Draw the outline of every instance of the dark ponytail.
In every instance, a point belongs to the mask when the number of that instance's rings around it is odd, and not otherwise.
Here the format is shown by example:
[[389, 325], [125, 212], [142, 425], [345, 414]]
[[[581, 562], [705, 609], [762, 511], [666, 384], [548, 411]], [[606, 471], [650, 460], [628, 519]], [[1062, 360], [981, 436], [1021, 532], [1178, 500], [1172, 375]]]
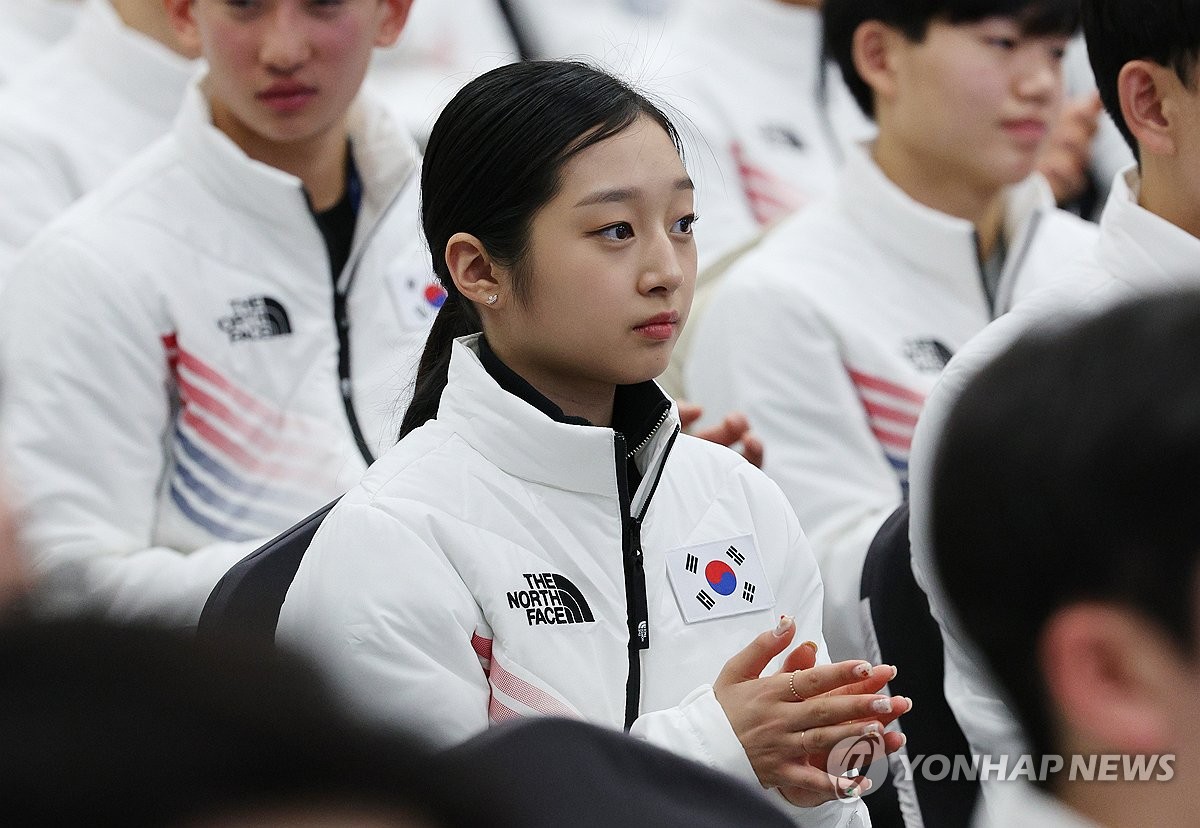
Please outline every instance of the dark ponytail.
[[482, 328], [476, 311], [466, 299], [454, 288], [452, 280], [446, 300], [437, 313], [419, 363], [413, 398], [403, 417], [399, 437], [403, 438], [408, 433], [436, 416], [441, 394], [447, 383], [451, 349], [450, 344], [456, 338], [480, 332]]
[[482, 331], [480, 317], [472, 302], [460, 294], [444, 259], [451, 236], [462, 231], [478, 238], [494, 261], [512, 271], [512, 301], [526, 302], [530, 289], [527, 257], [530, 226], [535, 214], [558, 193], [563, 165], [579, 152], [623, 131], [643, 115], [659, 123], [679, 149], [680, 143], [675, 128], [661, 110], [622, 81], [582, 63], [561, 61], [528, 61], [494, 69], [465, 85], [442, 111], [431, 132], [422, 167], [421, 192], [422, 225], [430, 248], [434, 272], [448, 296], [438, 313], [421, 357], [413, 398], [402, 421], [401, 438], [436, 415], [446, 378], [454, 338]]

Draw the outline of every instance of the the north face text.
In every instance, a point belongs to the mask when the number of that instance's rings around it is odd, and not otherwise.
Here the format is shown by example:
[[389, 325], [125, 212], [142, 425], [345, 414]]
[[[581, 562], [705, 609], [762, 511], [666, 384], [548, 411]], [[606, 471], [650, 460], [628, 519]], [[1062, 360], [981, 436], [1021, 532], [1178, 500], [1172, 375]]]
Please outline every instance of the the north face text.
[[292, 331], [288, 314], [280, 302], [268, 296], [258, 296], [248, 298], [231, 300], [232, 315], [218, 319], [218, 327], [229, 335], [232, 342], [270, 338], [290, 334]]
[[524, 610], [529, 626], [585, 623], [595, 621], [592, 612], [580, 590], [569, 580], [560, 574], [546, 573], [525, 573], [524, 577], [527, 588], [507, 593], [508, 608]]

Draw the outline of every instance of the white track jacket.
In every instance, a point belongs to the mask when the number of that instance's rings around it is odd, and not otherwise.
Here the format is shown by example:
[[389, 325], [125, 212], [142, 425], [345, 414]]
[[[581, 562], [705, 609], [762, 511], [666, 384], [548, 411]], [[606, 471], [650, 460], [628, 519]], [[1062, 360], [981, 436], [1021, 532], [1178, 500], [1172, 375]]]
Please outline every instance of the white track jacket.
[[1023, 334], [1041, 328], [1056, 328], [1087, 314], [1098, 313], [1122, 301], [1156, 292], [1199, 287], [1200, 240], [1136, 204], [1139, 183], [1135, 167], [1116, 176], [1100, 224], [1099, 238], [1081, 259], [1050, 287], [1033, 294], [970, 341], [951, 361], [930, 395], [914, 435], [911, 471], [910, 529], [914, 575], [929, 597], [931, 610], [943, 633], [946, 663], [945, 680], [946, 698], [975, 753], [1016, 755], [1029, 751], [1019, 726], [994, 685], [982, 657], [962, 631], [937, 581], [931, 544], [930, 509], [931, 475], [941, 431], [954, 405], [970, 380]]
[[686, 368], [686, 392], [713, 419], [742, 410], [765, 445], [765, 470], [784, 490], [808, 532], [826, 584], [825, 629], [833, 658], [870, 658], [859, 618], [860, 574], [868, 547], [880, 524], [905, 498], [911, 436], [924, 400], [950, 355], [1023, 294], [1049, 281], [1094, 238], [1094, 225], [1058, 210], [1042, 178], [1033, 177], [1009, 191], [1005, 227], [1009, 250], [993, 309], [983, 287], [973, 225], [920, 205], [889, 181], [864, 151], [854, 151], [835, 197], [786, 221], [730, 271], [716, 289], [698, 323]]
[[108, 0], [87, 0], [74, 31], [0, 92], [0, 203], [0, 284], [5, 267], [20, 249], [42, 227], [170, 129], [196, 65], [124, 24]]
[[[561, 423], [501, 387], [479, 361], [477, 335], [456, 341], [437, 417], [391, 448], [329, 514], [305, 556], [280, 614], [279, 637], [313, 650], [368, 712], [416, 730], [439, 744], [454, 744], [496, 723], [524, 716], [560, 715], [620, 728], [756, 784], [756, 777], [710, 686], [726, 661], [785, 613], [796, 617], [797, 641], [820, 640], [822, 582], [800, 526], [777, 486], [730, 450], [678, 433], [677, 411], [651, 382], [635, 388], [651, 399], [645, 419], [663, 418], [635, 455], [644, 478], [634, 493], [624, 489], [625, 438], [611, 429]], [[791, 809], [808, 825], [866, 825], [863, 806], [834, 802], [817, 809]]]
[[360, 100], [351, 114], [351, 146], [364, 185], [352, 254], [335, 287], [325, 246], [298, 179], [252, 160], [210, 123], [207, 101], [193, 86], [172, 132], [49, 227], [19, 256], [0, 304], [0, 427], [36, 566], [56, 603], [95, 605], [120, 617], [150, 615], [184, 624], [193, 623], [213, 585], [227, 568], [256, 546], [356, 483], [372, 454], [395, 439], [398, 406], [438, 296], [426, 293], [431, 271], [416, 222], [417, 156], [410, 142], [375, 105]]

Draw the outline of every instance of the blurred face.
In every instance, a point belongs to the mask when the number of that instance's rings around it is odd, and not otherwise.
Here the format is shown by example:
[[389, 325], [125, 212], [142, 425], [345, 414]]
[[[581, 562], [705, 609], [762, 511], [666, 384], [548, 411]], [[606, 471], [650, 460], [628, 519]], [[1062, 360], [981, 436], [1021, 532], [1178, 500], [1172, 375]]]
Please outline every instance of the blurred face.
[[931, 23], [924, 41], [916, 44], [900, 36], [895, 53], [895, 86], [885, 127], [914, 161], [935, 174], [954, 178], [979, 191], [996, 190], [1019, 181], [1033, 172], [1040, 149], [1061, 108], [1063, 91], [1062, 58], [1068, 39], [1064, 36], [1027, 36], [1012, 18], [994, 17], [967, 24]]
[[256, 146], [306, 146], [333, 135], [344, 139], [346, 113], [363, 81], [374, 47], [393, 44], [403, 26], [410, 0], [167, 0], [178, 7], [174, 17], [186, 36], [197, 39], [210, 68], [206, 86], [215, 125], [254, 157]]
[[533, 217], [527, 266], [530, 272], [528, 299], [509, 303], [487, 332], [512, 368], [549, 396], [611, 392], [613, 385], [642, 382], [663, 373], [690, 307], [698, 263], [693, 236], [693, 186], [669, 137], [656, 122], [643, 116], [622, 132], [580, 152], [563, 167], [561, 191]]

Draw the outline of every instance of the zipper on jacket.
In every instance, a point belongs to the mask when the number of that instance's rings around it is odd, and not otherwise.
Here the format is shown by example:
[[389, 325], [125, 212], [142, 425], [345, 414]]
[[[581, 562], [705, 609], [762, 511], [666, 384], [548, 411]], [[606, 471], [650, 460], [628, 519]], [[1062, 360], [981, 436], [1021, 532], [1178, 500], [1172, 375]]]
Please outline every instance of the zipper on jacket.
[[362, 431], [354, 406], [351, 370], [350, 321], [348, 311], [348, 297], [359, 265], [365, 252], [399, 200], [407, 184], [407, 180], [396, 191], [369, 229], [366, 235], [352, 245], [350, 258], [342, 272], [333, 274], [334, 288], [334, 320], [339, 344], [338, 359], [339, 388], [347, 420], [358, 449], [366, 464], [370, 467], [375, 458]]
[[986, 270], [982, 252], [982, 242], [978, 230], [974, 230], [973, 236], [978, 275], [989, 319], [996, 319], [996, 298], [993, 294], [988, 284]]
[[641, 547], [640, 521], [631, 514], [631, 497], [629, 493], [625, 437], [618, 433], [615, 438], [615, 458], [622, 527], [622, 558], [626, 596], [628, 632], [628, 657], [629, 667], [627, 681], [624, 730], [629, 731], [640, 711], [641, 668], [640, 651], [649, 647], [648, 614], [643, 554]]
[[[654, 478], [647, 491], [646, 499], [637, 515], [632, 515], [632, 499], [629, 491], [627, 465], [629, 461], [624, 435], [617, 434], [615, 440], [615, 459], [617, 471], [617, 481], [622, 523], [622, 553], [627, 605], [629, 669], [627, 681], [624, 730], [628, 731], [640, 714], [641, 668], [641, 651], [649, 649], [648, 608], [644, 561], [641, 538], [641, 527], [653, 496], [662, 477], [667, 458], [679, 433], [677, 428], [668, 440]], [[665, 414], [652, 433], [665, 421]]]
[[840, 167], [845, 161], [845, 156], [835, 127], [832, 120], [829, 82], [829, 62], [822, 49], [818, 58], [817, 76], [816, 85], [814, 91], [817, 104], [818, 123], [833, 156]]
[[358, 420], [353, 400], [353, 384], [351, 376], [350, 328], [347, 306], [347, 294], [335, 288], [334, 295], [334, 319], [339, 342], [338, 361], [339, 387], [346, 416], [359, 451], [368, 466], [374, 462], [374, 457], [368, 445]]
[[993, 316], [995, 318], [1011, 310], [1017, 281], [1041, 224], [1044, 214], [1039, 208], [1030, 217], [1022, 235], [1018, 237], [1019, 246], [1015, 254], [1010, 247], [1007, 261], [999, 284]]

